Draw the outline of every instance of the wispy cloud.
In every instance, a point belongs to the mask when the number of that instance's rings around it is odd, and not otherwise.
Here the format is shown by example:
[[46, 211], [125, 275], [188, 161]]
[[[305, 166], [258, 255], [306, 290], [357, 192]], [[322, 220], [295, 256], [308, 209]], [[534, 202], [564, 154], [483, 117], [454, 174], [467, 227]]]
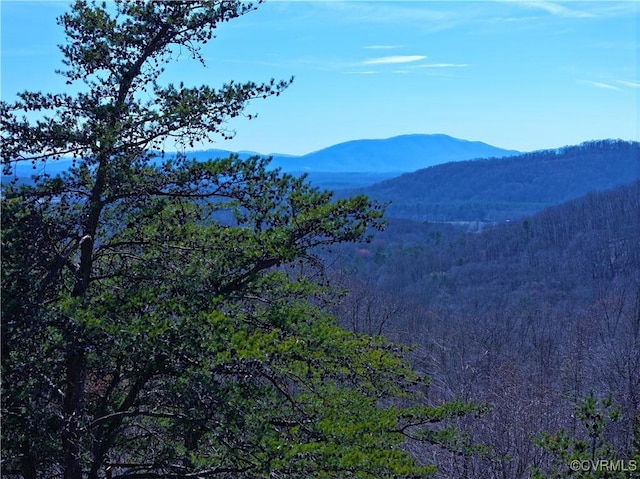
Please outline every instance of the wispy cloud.
[[572, 9], [557, 3], [546, 1], [528, 1], [526, 2], [518, 3], [527, 7], [541, 9], [551, 14], [556, 16], [578, 18], [587, 18], [596, 16], [593, 13]]
[[609, 90], [621, 90], [618, 87], [607, 83], [592, 81], [584, 81], [581, 83], [584, 83], [592, 86], [597, 88]]
[[372, 75], [377, 73], [376, 71], [372, 71], [368, 70], [370, 71], [346, 71], [342, 73], [347, 74], [367, 75]]
[[620, 80], [616, 80], [616, 83], [629, 87], [634, 88], [640, 88], [640, 81], [634, 81]]
[[362, 64], [367, 65], [396, 64], [410, 63], [423, 60], [428, 57], [422, 55], [400, 55], [396, 56], [388, 56], [376, 58], [369, 60], [364, 61]]

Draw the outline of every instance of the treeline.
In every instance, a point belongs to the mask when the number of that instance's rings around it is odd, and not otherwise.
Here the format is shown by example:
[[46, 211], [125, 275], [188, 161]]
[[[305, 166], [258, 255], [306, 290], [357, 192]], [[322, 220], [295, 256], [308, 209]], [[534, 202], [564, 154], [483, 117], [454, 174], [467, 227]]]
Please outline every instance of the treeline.
[[545, 431], [554, 435], [563, 429], [586, 441], [590, 436], [575, 408], [585, 397], [605, 399], [610, 395], [620, 414], [619, 420], [604, 423], [598, 444], [607, 444], [615, 454], [628, 460], [639, 452], [640, 415], [640, 182], [605, 192], [595, 193], [516, 222], [505, 223], [476, 234], [445, 224], [392, 221], [389, 230], [353, 251], [343, 251], [334, 276], [352, 291], [337, 311], [345, 326], [360, 331], [379, 333], [415, 346], [412, 358], [417, 368], [433, 377], [430, 396], [434, 400], [459, 398], [493, 405], [490, 413], [462, 424], [473, 438], [487, 447], [482, 454], [473, 454], [466, 460], [451, 460], [442, 477], [490, 478], [495, 477], [528, 478], [538, 469], [550, 473], [556, 465], [553, 454], [539, 445]]
[[499, 222], [521, 218], [538, 212], [547, 207], [578, 198], [592, 191], [602, 191], [632, 182], [640, 177], [640, 143], [618, 140], [599, 140], [553, 150], [547, 150], [529, 153], [514, 157], [457, 162], [431, 167], [377, 184], [363, 190], [368, 195], [379, 200], [391, 202], [388, 211], [389, 216], [424, 221], [466, 221]]

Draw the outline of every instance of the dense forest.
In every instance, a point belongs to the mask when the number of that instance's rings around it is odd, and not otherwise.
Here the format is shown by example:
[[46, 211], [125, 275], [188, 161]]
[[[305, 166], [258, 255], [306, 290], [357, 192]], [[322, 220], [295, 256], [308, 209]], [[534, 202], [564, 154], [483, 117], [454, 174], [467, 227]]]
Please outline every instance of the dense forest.
[[[413, 346], [412, 361], [433, 379], [430, 395], [434, 400], [456, 398], [492, 404], [491, 412], [464, 424], [471, 435], [487, 447], [485, 455], [477, 454], [467, 461], [452, 461], [442, 477], [487, 477], [530, 478], [537, 467], [549, 474], [556, 465], [553, 454], [539, 444], [545, 433], [554, 435], [563, 430], [582, 441], [595, 440], [574, 408], [591, 394], [603, 401], [610, 397], [621, 415], [604, 426], [597, 439], [598, 447], [611, 446], [607, 457], [633, 458], [638, 453], [640, 425], [640, 181], [557, 205], [533, 216], [473, 233], [449, 224], [391, 220], [388, 229], [369, 244], [337, 250], [330, 276], [350, 291], [336, 311], [345, 327], [374, 334], [381, 334]], [[557, 477], [571, 477], [566, 460]]]
[[[225, 128], [251, 101], [281, 96], [294, 79], [192, 87], [161, 83], [165, 66], [183, 56], [206, 65], [201, 48], [215, 38], [216, 28], [256, 9], [260, 1], [119, 1], [108, 5], [78, 0], [57, 21], [66, 33], [61, 74], [76, 93], [21, 92], [13, 102], [0, 101], [1, 155], [8, 183], [2, 190], [1, 475], [9, 479], [79, 479], [468, 478], [627, 478], [640, 476], [640, 190], [637, 143], [608, 140], [516, 157], [449, 164], [384, 182], [366, 192], [335, 193], [314, 187], [306, 178], [282, 172], [258, 156], [194, 159], [185, 154], [164, 154], [162, 148], [169, 139], [183, 148], [234, 134]], [[476, 233], [458, 223], [467, 221], [488, 223]], [[27, 182], [18, 173], [27, 166], [36, 174]], [[58, 175], [49, 167], [68, 160]]]
[[512, 157], [453, 162], [424, 169], [403, 175], [360, 190], [373, 198], [391, 202], [387, 215], [422, 221], [461, 221], [491, 223], [517, 219], [537, 212], [547, 207], [577, 198], [593, 191], [600, 191], [631, 182], [640, 177], [640, 143], [620, 140], [598, 140], [552, 150], [544, 150]]

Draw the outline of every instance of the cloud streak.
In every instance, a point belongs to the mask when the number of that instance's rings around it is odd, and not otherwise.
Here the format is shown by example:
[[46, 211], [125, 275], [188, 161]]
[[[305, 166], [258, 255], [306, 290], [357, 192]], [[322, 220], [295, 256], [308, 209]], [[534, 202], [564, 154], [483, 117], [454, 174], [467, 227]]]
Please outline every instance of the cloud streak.
[[621, 85], [633, 88], [640, 88], [640, 81], [632, 81], [622, 80], [618, 80], [615, 82]]
[[557, 3], [546, 1], [530, 1], [526, 2], [523, 2], [523, 5], [528, 7], [541, 9], [555, 16], [575, 18], [587, 18], [594, 17], [594, 14], [582, 11], [571, 9]]
[[585, 81], [584, 83], [588, 84], [594, 87], [601, 89], [612, 90], [618, 91], [621, 89], [613, 85], [605, 83], [593, 81]]
[[388, 56], [376, 58], [369, 60], [364, 61], [362, 64], [365, 65], [372, 65], [395, 64], [399, 64], [410, 63], [423, 60], [428, 57], [422, 55], [399, 55], [395, 56]]

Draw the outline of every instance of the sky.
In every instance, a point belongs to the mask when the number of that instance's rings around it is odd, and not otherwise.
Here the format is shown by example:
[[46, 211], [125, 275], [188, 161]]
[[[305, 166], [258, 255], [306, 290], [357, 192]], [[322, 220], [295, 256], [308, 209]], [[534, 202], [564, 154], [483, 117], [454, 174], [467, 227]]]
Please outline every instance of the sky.
[[[196, 145], [197, 149], [216, 148], [264, 153], [303, 154], [349, 140], [383, 138], [406, 134], [445, 134], [465, 140], [482, 141], [499, 147], [524, 151], [561, 147], [596, 139], [613, 138], [640, 141], [640, 2], [636, 1], [424, 1], [268, 1], [252, 12], [219, 27], [216, 38], [203, 49], [206, 68], [184, 56], [166, 72], [165, 82], [218, 86], [229, 81], [263, 81], [296, 78], [283, 95], [249, 103], [245, 114], [257, 114], [257, 119], [237, 118], [226, 125], [237, 134], [232, 140]], [[63, 67], [62, 55], [56, 45], [64, 43], [64, 33], [54, 20], [68, 7], [68, 2], [50, 1], [2, 0], [0, 4], [1, 34], [0, 96], [10, 102], [20, 90], [52, 92], [65, 91], [65, 80], [53, 71]]]

